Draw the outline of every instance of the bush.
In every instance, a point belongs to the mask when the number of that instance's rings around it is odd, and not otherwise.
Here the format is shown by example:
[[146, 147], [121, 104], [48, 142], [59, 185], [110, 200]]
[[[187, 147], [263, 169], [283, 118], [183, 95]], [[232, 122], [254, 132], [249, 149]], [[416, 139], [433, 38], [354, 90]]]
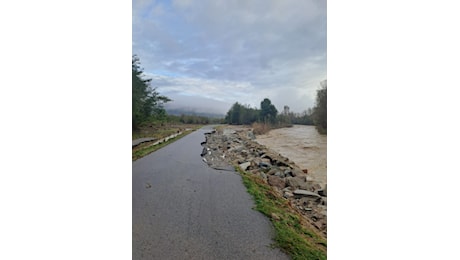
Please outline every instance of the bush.
[[252, 124], [253, 132], [254, 134], [259, 135], [265, 134], [271, 130], [271, 128], [269, 124], [267, 124], [255, 122], [255, 123]]

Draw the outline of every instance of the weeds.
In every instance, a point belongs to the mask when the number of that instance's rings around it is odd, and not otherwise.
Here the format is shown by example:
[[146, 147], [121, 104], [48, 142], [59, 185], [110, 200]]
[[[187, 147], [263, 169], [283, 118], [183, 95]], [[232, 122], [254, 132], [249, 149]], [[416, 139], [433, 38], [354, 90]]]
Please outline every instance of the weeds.
[[326, 251], [327, 245], [326, 240], [316, 234], [315, 230], [310, 230], [306, 225], [302, 223], [302, 217], [289, 206], [289, 201], [277, 196], [274, 190], [266, 184], [257, 176], [243, 172], [238, 169], [243, 179], [243, 182], [249, 192], [254, 198], [256, 205], [255, 209], [259, 211], [271, 219], [276, 231], [275, 244], [294, 259], [327, 259]]
[[142, 144], [132, 150], [132, 161], [134, 161], [147, 155], [153, 152], [158, 150], [163, 147], [171, 143], [176, 141], [192, 132], [196, 130], [195, 128], [193, 131], [185, 131], [181, 134], [173, 138], [171, 138], [167, 141], [162, 142], [155, 145], [149, 144]]
[[271, 129], [270, 125], [268, 124], [255, 122], [255, 123], [252, 124], [252, 126], [254, 134], [259, 135], [265, 134], [266, 133], [270, 131]]

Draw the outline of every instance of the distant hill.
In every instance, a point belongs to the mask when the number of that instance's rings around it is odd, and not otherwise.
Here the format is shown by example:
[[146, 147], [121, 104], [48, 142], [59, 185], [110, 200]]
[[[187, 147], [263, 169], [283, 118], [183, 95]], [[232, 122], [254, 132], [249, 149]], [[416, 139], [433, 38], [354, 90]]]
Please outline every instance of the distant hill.
[[225, 116], [226, 115], [213, 113], [205, 112], [197, 112], [193, 110], [187, 109], [177, 109], [165, 108], [167, 114], [180, 116], [181, 115], [190, 115], [201, 116], [211, 118], [224, 118]]

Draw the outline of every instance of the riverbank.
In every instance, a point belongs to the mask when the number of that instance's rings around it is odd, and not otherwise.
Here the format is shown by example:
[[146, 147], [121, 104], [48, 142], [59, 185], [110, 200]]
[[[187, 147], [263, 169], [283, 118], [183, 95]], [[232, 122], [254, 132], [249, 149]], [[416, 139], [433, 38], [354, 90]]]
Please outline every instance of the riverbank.
[[326, 238], [327, 232], [327, 193], [326, 189], [313, 179], [308, 173], [308, 169], [302, 169], [291, 160], [272, 150], [267, 147], [256, 142], [256, 137], [253, 133], [251, 128], [243, 126], [227, 126], [218, 128], [218, 130], [211, 133], [206, 134], [206, 141], [201, 145], [204, 147], [202, 153], [203, 161], [207, 163], [210, 167], [218, 169], [228, 169], [232, 167], [236, 167], [246, 173], [257, 176], [266, 184], [281, 198], [288, 200], [295, 210], [307, 219], [312, 226]]
[[287, 251], [293, 258], [308, 259], [315, 255], [314, 259], [325, 259], [327, 245], [326, 241], [327, 233], [327, 191], [309, 175], [307, 169], [302, 169], [291, 160], [257, 142], [252, 128], [245, 126], [220, 126], [215, 131], [206, 134], [206, 141], [202, 143], [203, 148], [202, 155], [203, 161], [213, 168], [233, 172], [232, 166], [239, 171], [249, 192], [253, 196], [256, 203], [256, 209], [270, 218], [277, 232], [275, 240], [278, 246]]
[[255, 141], [262, 145], [263, 145], [289, 159], [302, 169], [308, 169], [308, 175], [323, 187], [327, 184], [327, 136], [319, 134], [315, 127], [316, 126], [296, 125], [292, 126], [294, 127], [274, 129], [263, 135], [256, 135]]

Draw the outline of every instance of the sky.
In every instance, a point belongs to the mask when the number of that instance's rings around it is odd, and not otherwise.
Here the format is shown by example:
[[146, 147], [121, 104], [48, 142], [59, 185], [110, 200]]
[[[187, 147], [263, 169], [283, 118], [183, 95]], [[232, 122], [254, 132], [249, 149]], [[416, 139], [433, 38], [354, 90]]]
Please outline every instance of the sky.
[[268, 97], [280, 112], [285, 105], [290, 106], [290, 111], [299, 113], [315, 105], [316, 90], [320, 87], [320, 82], [327, 79], [327, 45], [326, 0], [320, 0], [187, 0], [133, 0], [132, 35], [132, 52], [139, 57], [146, 78], [152, 78], [152, 85], [161, 94], [175, 100], [167, 104], [167, 108], [186, 108], [201, 112], [208, 112], [225, 114], [235, 102], [259, 108], [261, 100]]

